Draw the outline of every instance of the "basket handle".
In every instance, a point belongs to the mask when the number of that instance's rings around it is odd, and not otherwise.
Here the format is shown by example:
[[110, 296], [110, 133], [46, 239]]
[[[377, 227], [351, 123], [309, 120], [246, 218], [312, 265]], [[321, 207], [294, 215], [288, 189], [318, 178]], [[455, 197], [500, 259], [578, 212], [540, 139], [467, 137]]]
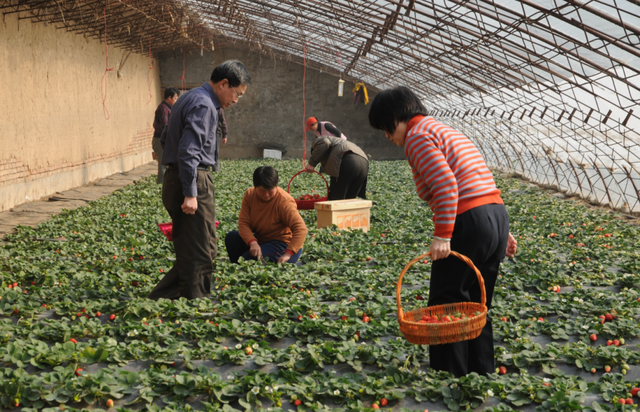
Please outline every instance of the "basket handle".
[[[405, 266], [400, 275], [397, 283], [396, 292], [396, 297], [398, 314], [398, 318], [402, 318], [403, 312], [401, 302], [401, 289], [403, 277], [410, 267], [417, 262], [426, 257], [430, 257], [432, 252], [427, 252], [413, 259]], [[486, 307], [486, 293], [484, 280], [480, 272], [469, 258], [455, 251], [451, 251], [450, 254], [458, 258], [464, 262], [475, 271], [481, 288], [481, 304]]]
[[[301, 173], [306, 172], [304, 169], [295, 174], [290, 180], [288, 184], [287, 191], [287, 193], [290, 193], [290, 186], [292, 181], [295, 177]], [[326, 186], [327, 195], [328, 197], [329, 191], [329, 186], [326, 180], [322, 174], [314, 170], [314, 173], [318, 174], [324, 181], [324, 182]]]

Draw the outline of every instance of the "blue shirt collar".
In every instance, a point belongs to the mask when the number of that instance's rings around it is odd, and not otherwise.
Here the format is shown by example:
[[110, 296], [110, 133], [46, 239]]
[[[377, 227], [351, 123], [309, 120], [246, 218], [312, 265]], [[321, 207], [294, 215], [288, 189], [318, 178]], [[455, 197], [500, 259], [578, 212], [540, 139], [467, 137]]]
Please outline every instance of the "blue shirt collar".
[[215, 108], [219, 109], [221, 106], [216, 94], [211, 86], [208, 82], [205, 82], [202, 87], [208, 92], [213, 103]]

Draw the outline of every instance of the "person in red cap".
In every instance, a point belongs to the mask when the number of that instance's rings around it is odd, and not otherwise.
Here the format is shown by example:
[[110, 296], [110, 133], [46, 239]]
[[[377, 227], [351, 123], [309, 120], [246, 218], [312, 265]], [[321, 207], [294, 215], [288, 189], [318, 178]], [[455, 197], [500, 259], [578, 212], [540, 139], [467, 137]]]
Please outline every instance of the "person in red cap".
[[361, 148], [351, 142], [330, 122], [318, 122], [317, 118], [311, 116], [307, 121], [307, 131], [313, 130], [316, 136], [312, 145], [311, 154], [309, 161], [304, 170], [310, 173], [314, 172], [317, 164], [321, 164], [320, 172], [330, 175], [330, 183], [328, 200], [352, 199], [358, 197], [366, 199], [366, 188], [369, 164], [367, 156]]
[[316, 117], [309, 117], [306, 122], [307, 127], [305, 132], [313, 131], [316, 137], [327, 136], [331, 136], [338, 137], [344, 140], [347, 140], [347, 138], [341, 131], [336, 128], [336, 126], [329, 122], [319, 122]]

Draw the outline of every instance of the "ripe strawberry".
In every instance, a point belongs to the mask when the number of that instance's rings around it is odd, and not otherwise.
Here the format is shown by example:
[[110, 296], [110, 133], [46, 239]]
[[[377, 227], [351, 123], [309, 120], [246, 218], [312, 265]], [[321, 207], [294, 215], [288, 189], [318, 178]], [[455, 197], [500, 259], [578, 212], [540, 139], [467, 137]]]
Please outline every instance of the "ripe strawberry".
[[109, 317], [110, 322], [111, 321], [115, 320], [116, 317], [115, 314], [111, 314]]
[[99, 311], [97, 312], [96, 313], [96, 317], [100, 317], [101, 316], [101, 312]]
[[78, 377], [81, 376], [81, 375], [83, 371], [83, 369], [79, 368], [75, 370], [76, 377], [77, 375]]
[[87, 312], [86, 311], [86, 309], [84, 308], [80, 311], [83, 313]]
[[630, 392], [633, 397], [640, 397], [640, 387], [633, 387]]
[[382, 235], [381, 233], [381, 237], [385, 237], [385, 236], [384, 232]]
[[605, 318], [607, 321], [611, 321], [613, 320], [613, 316], [609, 313], [608, 312], [605, 316]]
[[366, 316], [363, 316], [362, 320], [364, 323], [368, 323], [370, 320], [370, 318], [369, 317], [365, 315]]
[[592, 374], [596, 373], [596, 368], [591, 368], [591, 372]]
[[82, 315], [80, 312], [76, 314], [76, 317], [80, 318]]
[[590, 340], [594, 342], [597, 340], [597, 335], [595, 334], [591, 334], [590, 336]]
[[507, 318], [506, 317], [502, 317], [502, 319], [501, 320], [506, 322], [507, 320]]
[[14, 314], [12, 315], [17, 315], [19, 314], [19, 310], [18, 308], [14, 308], [12, 313]]
[[31, 285], [35, 285], [35, 281], [33, 281], [32, 280]]
[[613, 343], [613, 341], [611, 340], [607, 340], [606, 344], [607, 346], [611, 346]]
[[507, 372], [507, 370], [505, 366], [500, 366], [499, 369], [499, 374], [502, 375], [506, 374]]
[[87, 314], [84, 316], [88, 319], [90, 319], [90, 315], [88, 314]]
[[611, 371], [611, 367], [609, 365], [605, 365], [604, 369], [607, 373]]
[[300, 321], [303, 319], [302, 315], [299, 315], [298, 318], [299, 322]]
[[137, 281], [133, 281], [132, 284], [134, 286], [138, 286], [138, 282]]
[[244, 350], [246, 355], [251, 355], [253, 351], [251, 347], [246, 347]]
[[14, 282], [13, 285], [13, 287], [17, 287], [18, 285], [18, 283]]
[[387, 399], [383, 397], [380, 401], [380, 405], [382, 406], [386, 406], [388, 404], [388, 400]]
[[108, 399], [106, 402], [107, 409], [108, 408], [112, 408], [114, 404], [114, 401], [112, 399]]
[[294, 402], [294, 405], [297, 406], [301, 405], [301, 403], [302, 403], [300, 399], [296, 399]]
[[626, 399], [622, 398], [621, 398], [617, 401], [623, 405], [626, 404]]
[[569, 239], [573, 239], [575, 237], [573, 235], [569, 235]]
[[342, 316], [342, 318], [340, 319], [344, 320], [342, 321], [347, 320], [347, 316]]
[[627, 398], [625, 403], [628, 405], [633, 405], [634, 403], [633, 399], [631, 398]]
[[370, 261], [372, 258], [368, 256], [366, 259], [366, 261]]
[[618, 346], [620, 345], [620, 341], [616, 339], [614, 339], [612, 343], [614, 344], [612, 345]]
[[379, 409], [379, 408], [378, 404], [374, 403], [375, 404], [372, 404], [371, 408], [373, 409], [377, 409], [375, 410]]

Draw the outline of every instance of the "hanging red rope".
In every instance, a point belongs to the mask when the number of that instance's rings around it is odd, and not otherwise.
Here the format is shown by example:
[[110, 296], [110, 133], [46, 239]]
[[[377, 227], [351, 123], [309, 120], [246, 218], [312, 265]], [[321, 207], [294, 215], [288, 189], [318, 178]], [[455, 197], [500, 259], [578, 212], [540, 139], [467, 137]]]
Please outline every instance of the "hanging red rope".
[[147, 78], [148, 82], [149, 96], [149, 100], [146, 104], [148, 105], [151, 101], [152, 99], [151, 86], [154, 69], [152, 65], [151, 58], [151, 38], [149, 38], [149, 62], [148, 60], [149, 68]]
[[110, 116], [108, 110], [106, 106], [106, 102], [108, 87], [108, 78], [107, 76], [108, 72], [113, 71], [113, 68], [109, 68], [108, 59], [107, 29], [106, 10], [107, 5], [105, 3], [104, 12], [104, 22], [105, 26], [104, 35], [105, 46], [106, 64], [105, 72], [104, 72], [101, 83], [101, 91], [103, 107], [103, 112], [105, 116], [105, 119], [109, 120]]
[[185, 72], [185, 64], [186, 52], [183, 52], [183, 70], [181, 78], [180, 76], [181, 82], [181, 86], [182, 90], [181, 94], [184, 94], [186, 89]]
[[307, 145], [306, 126], [306, 108], [305, 91], [306, 69], [306, 41], [303, 46], [303, 61], [304, 65], [303, 78], [302, 92], [303, 104], [303, 117], [302, 121], [303, 127], [303, 139], [304, 147], [302, 167], [304, 168], [306, 164]]

